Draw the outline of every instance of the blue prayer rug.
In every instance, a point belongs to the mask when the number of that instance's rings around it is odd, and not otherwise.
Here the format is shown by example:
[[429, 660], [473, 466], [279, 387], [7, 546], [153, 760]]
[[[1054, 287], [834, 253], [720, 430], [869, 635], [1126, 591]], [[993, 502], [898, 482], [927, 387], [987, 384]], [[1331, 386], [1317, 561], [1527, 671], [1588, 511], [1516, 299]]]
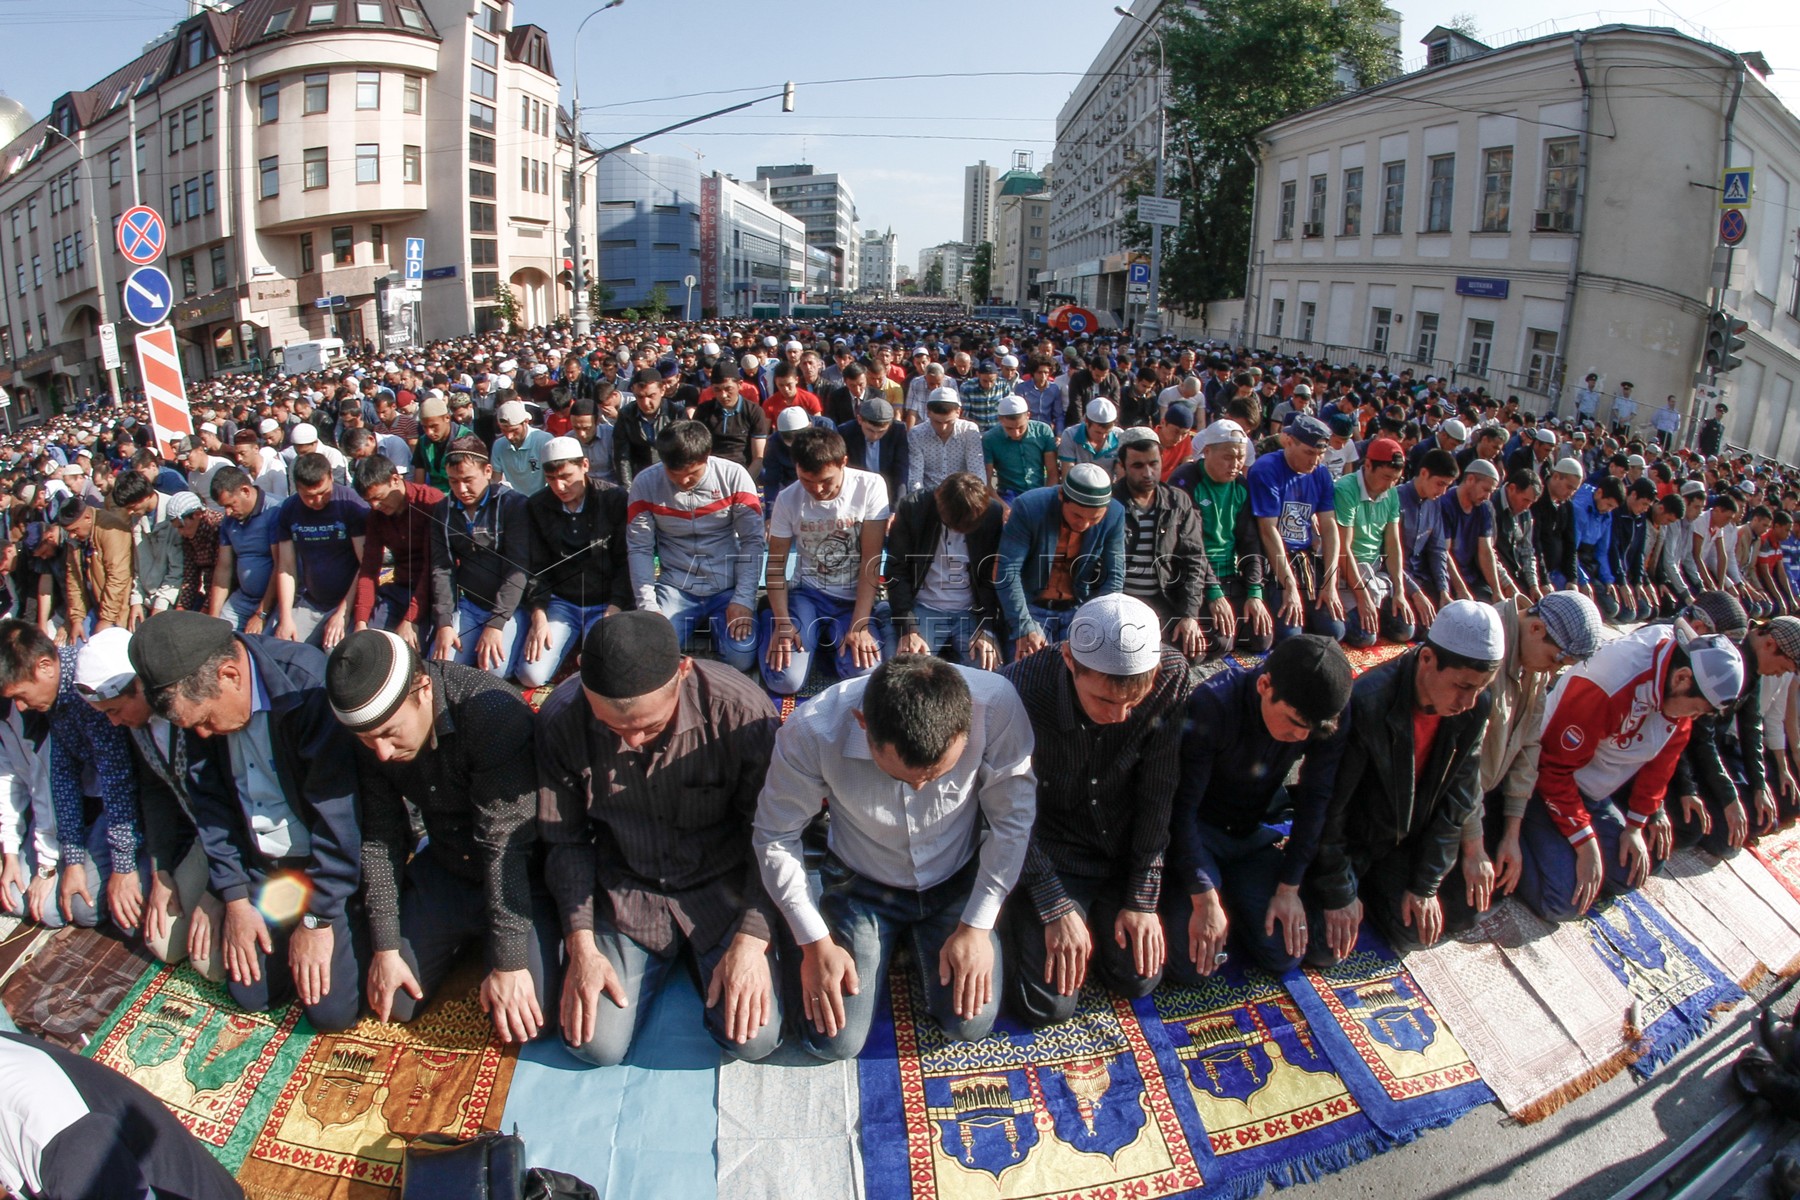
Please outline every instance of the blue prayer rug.
[[1646, 1078], [1707, 1028], [1715, 1011], [1745, 1000], [1744, 992], [1642, 895], [1630, 893], [1600, 905], [1585, 919], [1595, 952], [1631, 995], [1636, 1013], [1635, 1026], [1641, 1053], [1631, 1068]]

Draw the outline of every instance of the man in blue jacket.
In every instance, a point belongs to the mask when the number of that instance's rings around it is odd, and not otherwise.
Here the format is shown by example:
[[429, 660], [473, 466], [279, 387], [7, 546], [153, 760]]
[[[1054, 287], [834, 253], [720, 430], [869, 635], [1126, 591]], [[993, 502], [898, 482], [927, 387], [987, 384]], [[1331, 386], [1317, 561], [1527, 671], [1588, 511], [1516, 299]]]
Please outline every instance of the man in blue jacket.
[[1123, 591], [1125, 554], [1123, 507], [1112, 497], [1112, 482], [1105, 470], [1092, 462], [1069, 467], [1060, 486], [1034, 489], [1019, 496], [1002, 531], [996, 584], [1007, 627], [1014, 637], [1014, 657], [1023, 657], [1063, 637], [1076, 609], [1089, 598]]
[[353, 742], [332, 712], [324, 686], [327, 655], [316, 647], [256, 636], [235, 636], [227, 621], [175, 609], [145, 620], [133, 637], [128, 657], [154, 710], [189, 732], [187, 787], [209, 866], [210, 888], [226, 906], [221, 929], [194, 928], [189, 950], [202, 961], [213, 937], [221, 938], [230, 994], [238, 1005], [253, 1012], [277, 1008], [297, 994], [308, 1019], [321, 1031], [343, 1031], [359, 1017], [361, 961], [345, 908], [360, 887], [360, 832]]

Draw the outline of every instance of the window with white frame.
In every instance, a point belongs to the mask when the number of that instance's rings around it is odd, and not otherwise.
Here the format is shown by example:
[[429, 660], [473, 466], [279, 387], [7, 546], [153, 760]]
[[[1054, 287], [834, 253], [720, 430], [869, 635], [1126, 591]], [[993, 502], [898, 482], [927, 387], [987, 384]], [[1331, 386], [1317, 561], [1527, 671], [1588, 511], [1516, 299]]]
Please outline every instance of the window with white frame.
[[1483, 154], [1484, 159], [1481, 228], [1482, 232], [1504, 232], [1509, 230], [1513, 164], [1513, 149], [1508, 147], [1485, 150]]
[[1341, 233], [1345, 236], [1356, 236], [1360, 234], [1363, 184], [1363, 168], [1353, 168], [1345, 171], [1343, 175], [1343, 187]]
[[1436, 356], [1439, 327], [1439, 314], [1432, 312], [1420, 312], [1415, 314], [1414, 323], [1415, 334], [1414, 361], [1428, 365]]
[[357, 144], [356, 149], [356, 179], [357, 183], [378, 183], [380, 178], [379, 165], [380, 148], [378, 144]]
[[1281, 338], [1285, 312], [1285, 300], [1281, 298], [1272, 298], [1270, 304], [1270, 335], [1275, 338]]
[[1491, 320], [1469, 319], [1467, 329], [1467, 348], [1465, 356], [1465, 368], [1468, 373], [1477, 377], [1484, 378], [1488, 375], [1494, 335], [1494, 324]]
[[1369, 343], [1371, 350], [1379, 354], [1387, 354], [1389, 350], [1392, 325], [1392, 309], [1384, 307], [1372, 307], [1370, 324]]
[[1454, 191], [1455, 155], [1439, 155], [1428, 158], [1428, 174], [1427, 217], [1424, 233], [1448, 232], [1451, 227]]

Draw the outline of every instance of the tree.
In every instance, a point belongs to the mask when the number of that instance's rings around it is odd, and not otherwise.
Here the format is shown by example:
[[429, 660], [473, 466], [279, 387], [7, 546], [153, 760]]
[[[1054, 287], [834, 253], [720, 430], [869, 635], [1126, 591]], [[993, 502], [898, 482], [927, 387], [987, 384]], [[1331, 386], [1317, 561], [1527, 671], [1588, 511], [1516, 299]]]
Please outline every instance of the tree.
[[973, 304], [986, 304], [990, 296], [993, 268], [993, 246], [991, 242], [982, 242], [976, 247], [968, 277], [970, 282]]
[[495, 316], [503, 329], [513, 332], [518, 331], [521, 314], [518, 298], [510, 283], [502, 282], [497, 285], [494, 309]]
[[[1160, 283], [1163, 303], [1196, 316], [1208, 301], [1242, 296], [1251, 239], [1252, 203], [1261, 148], [1257, 133], [1270, 123], [1343, 94], [1336, 73], [1345, 66], [1360, 88], [1374, 85], [1393, 74], [1392, 48], [1375, 26], [1388, 13], [1381, 0], [1209, 0], [1205, 11], [1167, 5], [1161, 27], [1170, 67], [1165, 194], [1182, 202], [1183, 223], [1165, 232]], [[1154, 162], [1143, 160], [1127, 180], [1120, 232], [1125, 244], [1140, 251], [1150, 247], [1150, 228], [1135, 219], [1136, 196], [1153, 193]], [[1277, 200], [1271, 195], [1261, 198], [1264, 213]]]
[[617, 297], [614, 289], [606, 287], [596, 279], [588, 285], [588, 304], [590, 313], [597, 315], [605, 311], [606, 307]]
[[1444, 24], [1444, 28], [1461, 35], [1472, 40], [1479, 40], [1480, 30], [1477, 18], [1472, 12], [1463, 11], [1455, 14]]
[[669, 309], [669, 299], [667, 290], [663, 283], [659, 282], [654, 284], [645, 303], [643, 311], [646, 320], [655, 321], [663, 319]]
[[921, 283], [920, 290], [923, 294], [934, 296], [942, 294], [944, 275], [942, 259], [935, 259], [928, 266]]

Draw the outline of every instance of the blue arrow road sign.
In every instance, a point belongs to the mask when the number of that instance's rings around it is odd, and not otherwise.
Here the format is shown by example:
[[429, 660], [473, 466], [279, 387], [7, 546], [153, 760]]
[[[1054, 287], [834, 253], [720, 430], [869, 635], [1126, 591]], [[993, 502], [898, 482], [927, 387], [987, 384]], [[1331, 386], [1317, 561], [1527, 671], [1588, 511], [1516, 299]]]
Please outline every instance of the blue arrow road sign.
[[169, 316], [174, 300], [172, 283], [164, 271], [154, 266], [144, 266], [137, 269], [128, 277], [123, 290], [123, 301], [126, 313], [134, 322], [147, 327], [159, 324]]
[[405, 240], [404, 275], [405, 280], [422, 280], [424, 275], [424, 260], [425, 246], [423, 237], [410, 237]]
[[1135, 284], [1148, 284], [1150, 280], [1150, 264], [1134, 262], [1129, 265], [1128, 272], [1128, 282]]

